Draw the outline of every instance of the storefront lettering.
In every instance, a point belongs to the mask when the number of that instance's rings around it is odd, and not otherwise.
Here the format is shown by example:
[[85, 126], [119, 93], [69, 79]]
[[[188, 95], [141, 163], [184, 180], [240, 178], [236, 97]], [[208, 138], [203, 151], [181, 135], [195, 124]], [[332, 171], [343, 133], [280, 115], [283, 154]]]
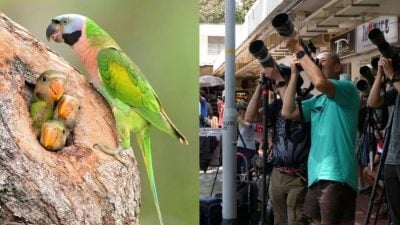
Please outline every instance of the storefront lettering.
[[345, 33], [338, 36], [337, 36], [330, 41], [331, 49], [336, 49], [336, 53], [341, 57], [347, 56], [354, 53], [355, 49], [355, 31], [353, 30], [350, 31]]
[[399, 38], [398, 37], [398, 16], [381, 16], [369, 21], [364, 23], [358, 26], [357, 26], [355, 38], [356, 42], [356, 53], [360, 53], [374, 49], [377, 47], [369, 40], [368, 35], [371, 30], [375, 28], [380, 29], [383, 34], [385, 39], [389, 44], [398, 42]]
[[377, 21], [378, 22], [371, 22], [363, 25], [362, 28], [362, 42], [368, 41], [369, 40], [368, 37], [369, 31], [375, 28], [378, 28], [385, 34], [389, 33], [390, 29], [389, 23], [389, 19], [387, 17], [386, 19], [382, 19]]
[[345, 38], [339, 39], [334, 42], [336, 45], [336, 52], [339, 56], [344, 54], [350, 51], [350, 33], [348, 33], [346, 39]]

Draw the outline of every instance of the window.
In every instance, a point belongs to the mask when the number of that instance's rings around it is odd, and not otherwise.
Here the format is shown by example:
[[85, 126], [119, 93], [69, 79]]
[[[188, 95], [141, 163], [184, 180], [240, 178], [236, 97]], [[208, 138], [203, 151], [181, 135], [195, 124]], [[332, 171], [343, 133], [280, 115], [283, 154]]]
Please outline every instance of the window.
[[218, 56], [224, 49], [224, 37], [210, 36], [208, 38], [208, 55], [211, 56]]

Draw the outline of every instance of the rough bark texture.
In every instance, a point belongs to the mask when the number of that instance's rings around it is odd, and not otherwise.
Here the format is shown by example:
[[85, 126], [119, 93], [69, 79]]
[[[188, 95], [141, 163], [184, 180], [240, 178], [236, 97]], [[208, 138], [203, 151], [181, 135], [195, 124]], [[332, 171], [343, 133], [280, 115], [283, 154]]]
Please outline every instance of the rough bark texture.
[[[118, 161], [112, 157], [92, 148], [93, 144], [100, 143], [116, 148], [116, 140], [114, 122], [110, 109], [103, 99], [91, 86], [80, 73], [58, 55], [36, 39], [29, 32], [0, 13], [0, 224], [9, 225], [41, 224], [45, 225], [58, 224], [72, 225], [95, 224], [138, 224], [138, 217], [140, 198], [140, 184], [136, 161], [132, 152], [126, 152], [123, 157], [130, 161], [126, 167]], [[66, 93], [78, 97], [81, 102], [81, 109], [80, 118], [73, 132], [69, 145], [58, 152], [51, 152], [44, 149], [35, 137], [29, 114], [29, 110], [34, 83], [39, 74], [50, 69], [55, 69], [67, 73]]]

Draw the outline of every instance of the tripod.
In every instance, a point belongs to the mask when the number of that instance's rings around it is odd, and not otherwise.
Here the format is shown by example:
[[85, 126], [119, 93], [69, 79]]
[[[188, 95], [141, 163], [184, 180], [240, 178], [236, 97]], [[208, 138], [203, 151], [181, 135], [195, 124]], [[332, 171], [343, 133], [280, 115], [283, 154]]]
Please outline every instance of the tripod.
[[268, 101], [270, 88], [272, 85], [272, 81], [264, 76], [262, 76], [262, 94], [263, 116], [263, 133], [262, 137], [263, 143], [263, 148], [262, 146], [264, 153], [262, 159], [262, 177], [261, 182], [262, 191], [261, 198], [262, 202], [261, 213], [261, 218], [260, 225], [265, 225], [266, 223], [267, 215], [266, 215], [268, 200], [267, 190], [269, 185], [269, 180], [267, 184], [266, 180], [267, 166], [268, 152], [269, 147], [268, 144], [268, 119], [269, 114], [268, 110], [269, 106], [269, 99]]
[[373, 110], [367, 106], [366, 111], [366, 117], [362, 132], [361, 141], [358, 145], [357, 156], [358, 161], [363, 165], [368, 165], [366, 164], [371, 163], [369, 159], [370, 158], [369, 153], [369, 152], [374, 151], [375, 146], [374, 139], [373, 134], [374, 136], [374, 130], [376, 126], [373, 116]]
[[[368, 225], [370, 220], [373, 203], [374, 202], [380, 177], [384, 166], [388, 150], [391, 132], [390, 132], [392, 127], [394, 111], [393, 111], [390, 117], [390, 119], [387, 127], [385, 133], [384, 145], [382, 154], [377, 173], [376, 179], [375, 179], [372, 191], [369, 202], [367, 213], [365, 220], [364, 225]], [[379, 213], [379, 209], [378, 212], [376, 213]]]

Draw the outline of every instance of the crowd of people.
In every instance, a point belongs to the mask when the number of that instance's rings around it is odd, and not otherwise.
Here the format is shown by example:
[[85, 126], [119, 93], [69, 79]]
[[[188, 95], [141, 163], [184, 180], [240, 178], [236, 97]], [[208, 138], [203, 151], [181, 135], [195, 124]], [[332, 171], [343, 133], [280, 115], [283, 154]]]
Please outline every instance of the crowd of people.
[[[387, 144], [387, 156], [384, 160], [383, 184], [385, 193], [390, 212], [390, 218], [393, 224], [400, 224], [400, 196], [396, 193], [400, 188], [400, 108], [400, 71], [393, 59], [381, 56], [377, 64], [376, 75], [369, 93], [360, 92], [352, 81], [340, 78], [349, 76], [342, 76], [342, 66], [339, 56], [332, 52], [323, 52], [318, 55], [316, 60], [305, 52], [300, 36], [283, 38], [283, 44], [295, 54], [289, 70], [282, 69], [283, 65], [264, 68], [261, 75], [273, 81], [273, 90], [278, 98], [268, 106], [271, 128], [273, 135], [270, 141], [272, 152], [273, 169], [270, 177], [269, 194], [274, 212], [275, 224], [307, 224], [311, 221], [315, 224], [355, 224], [356, 199], [358, 192], [366, 186], [372, 186], [377, 175], [377, 168]], [[254, 143], [254, 124], [262, 120], [262, 110], [260, 103], [262, 92], [261, 82], [259, 82], [249, 103], [238, 103], [238, 151], [244, 154], [249, 160], [257, 153]], [[388, 108], [391, 116], [387, 123], [375, 125], [372, 132], [374, 139], [373, 156], [369, 163], [361, 160], [357, 153], [361, 148], [360, 134], [366, 129], [357, 129], [366, 118], [359, 117], [361, 108], [375, 108], [384, 109]], [[318, 93], [314, 96], [304, 95], [297, 90], [300, 66]], [[384, 135], [390, 135], [385, 140]]]

